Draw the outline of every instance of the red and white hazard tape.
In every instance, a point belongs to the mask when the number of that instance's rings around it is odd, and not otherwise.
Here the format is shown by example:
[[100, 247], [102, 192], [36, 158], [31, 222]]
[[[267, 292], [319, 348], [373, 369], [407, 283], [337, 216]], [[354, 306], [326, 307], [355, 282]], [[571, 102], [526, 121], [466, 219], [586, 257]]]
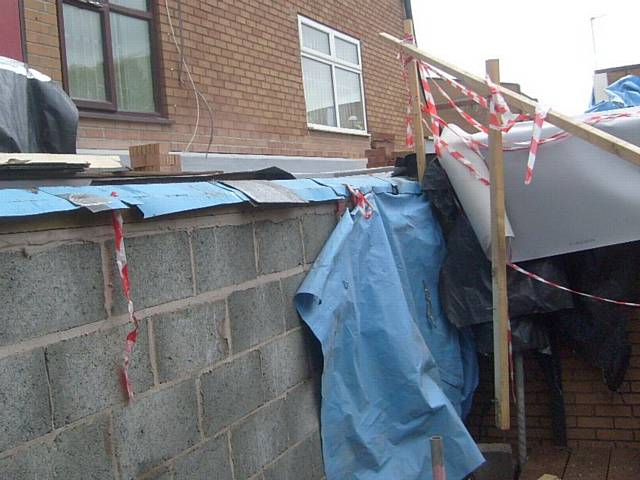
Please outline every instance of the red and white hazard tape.
[[[434, 81], [434, 84], [440, 93], [456, 111], [460, 115], [470, 124], [479, 131], [486, 133], [488, 132], [487, 128], [458, 106], [455, 102], [439, 84]], [[424, 66], [423, 62], [419, 63], [421, 79], [425, 93], [429, 87], [428, 77], [428, 73]], [[429, 105], [429, 101], [427, 99], [427, 105]], [[430, 91], [428, 95], [432, 95]], [[426, 112], [432, 115], [430, 112]]]
[[[116, 262], [118, 269], [124, 296], [127, 301], [127, 306], [129, 319], [134, 328], [127, 334], [124, 352], [122, 375], [123, 385], [129, 400], [133, 400], [134, 394], [128, 371], [130, 363], [130, 359], [137, 337], [139, 330], [139, 324], [135, 314], [130, 292], [129, 272], [124, 243], [123, 220], [120, 211], [112, 211], [112, 222], [114, 233], [114, 239], [116, 258]], [[117, 193], [113, 192], [112, 196], [116, 197]]]
[[[406, 125], [406, 146], [412, 149], [415, 145], [412, 123], [412, 94], [410, 89], [407, 68], [408, 63], [410, 63], [412, 59], [406, 55], [403, 51], [400, 51], [397, 57], [402, 66], [403, 83], [404, 82], [407, 95], [407, 105], [405, 121]], [[414, 43], [414, 37], [410, 34], [406, 34], [403, 38], [403, 42]]]
[[530, 184], [533, 178], [533, 171], [535, 164], [536, 157], [542, 134], [542, 127], [550, 107], [537, 103], [535, 110], [535, 116], [533, 124], [533, 129], [529, 153], [524, 182], [527, 186]]
[[439, 116], [433, 95], [432, 94], [428, 80], [428, 66], [423, 62], [418, 62], [419, 67], [418, 70], [420, 80], [424, 90], [426, 104], [422, 110], [429, 115], [431, 122], [431, 132], [434, 138], [434, 145], [436, 154], [441, 155], [443, 149], [448, 151], [454, 159], [460, 163], [477, 179], [486, 185], [490, 184], [489, 180], [482, 176], [468, 159], [460, 152], [451, 148], [449, 144], [440, 137], [440, 128], [447, 126], [447, 123]]
[[448, 143], [444, 140], [440, 138], [437, 142], [440, 148], [448, 151], [451, 156], [465, 167], [473, 176], [475, 178], [485, 185], [490, 185], [490, 180], [482, 176], [468, 159], [466, 159], [462, 153], [456, 150], [452, 149]]
[[460, 91], [464, 95], [486, 109], [488, 109], [488, 104], [486, 98], [469, 89], [449, 75], [423, 61], [419, 61], [423, 69], [436, 75], [441, 78], [452, 87]]
[[371, 218], [374, 212], [374, 208], [363, 193], [357, 189], [345, 184], [346, 187], [350, 193], [355, 206], [362, 214], [365, 219], [368, 220]]
[[[529, 115], [523, 114], [516, 114], [512, 113], [506, 101], [495, 83], [494, 84], [488, 75], [487, 75], [485, 80], [490, 90], [489, 112], [489, 127], [492, 129], [499, 130], [506, 133], [518, 122], [525, 121], [530, 119]], [[499, 114], [501, 121], [497, 120]]]
[[418, 65], [419, 78], [421, 82], [425, 96], [425, 103], [426, 101], [425, 109], [429, 116], [431, 123], [431, 131], [434, 139], [438, 139], [440, 136], [441, 119], [438, 114], [433, 95], [426, 75], [426, 71], [423, 71], [423, 66], [421, 61]]
[[542, 283], [561, 290], [598, 301], [617, 305], [638, 308], [640, 308], [640, 303], [629, 302], [611, 299], [574, 290], [545, 279], [534, 273], [526, 270], [516, 264], [508, 263], [511, 268], [526, 276]]

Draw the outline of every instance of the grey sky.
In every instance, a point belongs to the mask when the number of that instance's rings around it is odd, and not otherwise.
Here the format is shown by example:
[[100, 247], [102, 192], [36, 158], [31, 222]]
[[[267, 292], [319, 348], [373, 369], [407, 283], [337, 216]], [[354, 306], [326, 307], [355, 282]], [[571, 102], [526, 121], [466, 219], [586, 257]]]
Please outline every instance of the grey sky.
[[[427, 0], [412, 0], [414, 19], [419, 45], [422, 49], [474, 73], [484, 75], [484, 59], [499, 58], [501, 62], [501, 76], [504, 81], [520, 83], [524, 92], [565, 113], [574, 114], [586, 110], [590, 98], [594, 67], [601, 68], [640, 63], [640, 48], [637, 37], [640, 20], [640, 2], [632, 0], [583, 1], [575, 0], [540, 0], [531, 2], [499, 0], [450, 0], [446, 3]], [[594, 56], [590, 17], [600, 17], [593, 20], [597, 54]]]

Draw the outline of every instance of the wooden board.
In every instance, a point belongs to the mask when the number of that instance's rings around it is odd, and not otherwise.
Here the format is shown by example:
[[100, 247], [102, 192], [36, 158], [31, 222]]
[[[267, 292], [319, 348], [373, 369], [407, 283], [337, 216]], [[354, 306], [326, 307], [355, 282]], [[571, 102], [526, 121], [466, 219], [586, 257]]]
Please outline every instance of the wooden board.
[[14, 163], [22, 164], [32, 166], [36, 169], [38, 164], [85, 165], [90, 169], [106, 169], [119, 170], [126, 169], [121, 162], [119, 157], [115, 155], [86, 155], [31, 153], [0, 153], [0, 165], [6, 165]]

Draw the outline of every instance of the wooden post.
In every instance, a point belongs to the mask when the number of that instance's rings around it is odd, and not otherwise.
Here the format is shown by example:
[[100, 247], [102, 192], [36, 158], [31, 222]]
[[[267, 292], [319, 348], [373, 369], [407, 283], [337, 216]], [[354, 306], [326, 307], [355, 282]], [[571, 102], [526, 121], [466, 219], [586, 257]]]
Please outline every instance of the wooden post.
[[[508, 430], [510, 426], [509, 384], [508, 311], [506, 257], [504, 170], [503, 159], [502, 131], [489, 129], [490, 192], [491, 224], [492, 238], [491, 242], [492, 264], [493, 319], [494, 357], [494, 370], [496, 426], [502, 430]], [[486, 60], [486, 72], [495, 84], [500, 83], [499, 63], [498, 59]], [[498, 121], [501, 122], [501, 117], [498, 113]]]
[[[424, 131], [422, 120], [421, 106], [421, 93], [416, 60], [414, 58], [408, 66], [408, 76], [411, 101], [412, 125], [417, 163], [418, 181], [421, 183], [426, 169], [426, 165]], [[414, 31], [413, 26], [413, 21], [407, 18], [404, 22], [404, 33], [413, 35]]]

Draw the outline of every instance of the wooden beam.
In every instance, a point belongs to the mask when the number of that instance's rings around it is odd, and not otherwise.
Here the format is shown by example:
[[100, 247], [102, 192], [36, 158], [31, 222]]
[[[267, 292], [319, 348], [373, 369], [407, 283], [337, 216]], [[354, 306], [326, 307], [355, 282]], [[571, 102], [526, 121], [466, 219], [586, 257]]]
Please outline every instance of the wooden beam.
[[[640, 165], [640, 147], [619, 138], [596, 128], [551, 109], [547, 114], [546, 121], [569, 133], [586, 141], [606, 151], [637, 165]], [[486, 82], [481, 78], [435, 57], [400, 39], [386, 33], [380, 33], [381, 36], [401, 49], [407, 54], [424, 61], [461, 80], [470, 88], [480, 95], [486, 96], [490, 93]], [[536, 102], [525, 96], [499, 85], [499, 90], [511, 106], [529, 114], [534, 114]]]
[[122, 163], [117, 155], [89, 155], [67, 154], [29, 153], [0, 153], [0, 166], [10, 166], [11, 164], [20, 165], [24, 165], [53, 164], [86, 166], [87, 168], [94, 169], [126, 170]]
[[[492, 265], [493, 325], [494, 353], [494, 373], [496, 426], [502, 430], [508, 430], [510, 425], [509, 380], [508, 317], [507, 282], [507, 254], [505, 228], [505, 199], [502, 131], [489, 128], [489, 144], [490, 188], [491, 227], [492, 237], [491, 243]], [[499, 84], [500, 80], [499, 65], [498, 59], [486, 60], [486, 69], [487, 73], [494, 83]], [[499, 113], [497, 122], [502, 122]]]
[[[410, 93], [411, 99], [411, 106], [412, 126], [414, 138], [418, 176], [418, 181], [421, 183], [426, 169], [426, 158], [424, 134], [424, 130], [422, 121], [421, 104], [421, 92], [416, 61], [414, 59], [407, 67]], [[410, 18], [404, 21], [404, 33], [414, 35], [413, 22]]]

